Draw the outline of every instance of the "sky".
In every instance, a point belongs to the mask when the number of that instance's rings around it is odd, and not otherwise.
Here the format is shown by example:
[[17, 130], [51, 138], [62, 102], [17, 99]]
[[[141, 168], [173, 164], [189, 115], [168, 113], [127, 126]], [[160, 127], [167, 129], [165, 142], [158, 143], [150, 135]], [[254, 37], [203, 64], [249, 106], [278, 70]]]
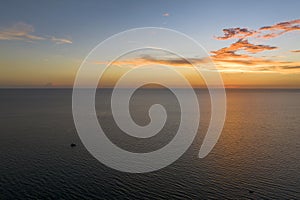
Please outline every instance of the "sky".
[[[134, 28], [145, 27], [159, 27], [172, 29], [186, 34], [202, 45], [208, 53], [207, 57], [199, 56], [196, 52], [186, 56], [201, 65], [208, 58], [213, 61], [221, 74], [226, 88], [300, 88], [300, 17], [299, 13], [300, 1], [269, 1], [265, 0], [259, 1], [178, 1], [174, 0], [134, 1], [16, 1], [12, 0], [1, 3], [0, 12], [0, 88], [21, 87], [72, 87], [78, 68], [90, 51], [98, 44], [114, 34]], [[170, 54], [160, 54], [150, 51], [142, 51], [142, 52], [123, 57], [116, 61], [103, 79], [103, 85], [108, 87], [120, 77], [126, 68], [137, 67], [141, 63], [151, 65], [148, 71], [140, 76], [156, 71], [158, 65], [167, 65], [177, 69], [188, 77], [193, 86], [200, 87], [204, 84], [200, 77], [192, 68], [190, 64]], [[106, 60], [98, 60], [99, 65], [103, 64]], [[162, 74], [160, 78], [168, 78], [166, 74]]]

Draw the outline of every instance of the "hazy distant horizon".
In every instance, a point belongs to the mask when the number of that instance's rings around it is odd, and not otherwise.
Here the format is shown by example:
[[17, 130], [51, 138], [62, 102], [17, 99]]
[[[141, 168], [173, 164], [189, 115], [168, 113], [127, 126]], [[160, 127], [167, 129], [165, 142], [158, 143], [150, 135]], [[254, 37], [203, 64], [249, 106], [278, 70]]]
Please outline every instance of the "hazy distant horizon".
[[[271, 89], [277, 90], [275, 89], [281, 90], [285, 90], [283, 89], [290, 90], [300, 90], [300, 87], [225, 87], [223, 88], [227, 90], [230, 89], [240, 89], [240, 90], [244, 89], [263, 90], [269, 90], [267, 89], [273, 90]], [[72, 90], [74, 88], [72, 87], [0, 87], [0, 89], [68, 89]], [[168, 89], [168, 88], [158, 87], [144, 87], [140, 89]], [[114, 89], [114, 87], [98, 87], [97, 90], [100, 89]], [[193, 89], [201, 89], [206, 90], [209, 88], [205, 87], [193, 87]], [[170, 88], [179, 89], [186, 89], [188, 88], [180, 87], [170, 87]], [[220, 87], [213, 87], [210, 89], [220, 89]], [[122, 89], [129, 89], [134, 87], [125, 87]], [[81, 89], [93, 89], [91, 88], [85, 87]]]

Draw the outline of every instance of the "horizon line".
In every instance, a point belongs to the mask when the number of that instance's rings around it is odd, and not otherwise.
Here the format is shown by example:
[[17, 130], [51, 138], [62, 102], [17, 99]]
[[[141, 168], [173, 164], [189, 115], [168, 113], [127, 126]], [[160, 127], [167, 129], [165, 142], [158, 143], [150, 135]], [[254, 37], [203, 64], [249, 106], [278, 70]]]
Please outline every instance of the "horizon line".
[[[244, 90], [253, 89], [257, 90], [261, 89], [262, 90], [270, 89], [279, 90], [285, 90], [283, 89], [290, 90], [300, 90], [300, 87], [224, 87], [224, 89], [231, 89]], [[72, 87], [0, 87], [0, 90], [5, 89], [51, 89], [75, 89]], [[137, 88], [140, 89], [168, 89], [170, 88], [162, 87], [146, 87], [142, 88]], [[98, 87], [95, 89], [114, 89], [114, 87]], [[208, 89], [210, 88], [204, 87], [191, 87], [194, 89]], [[170, 87], [173, 89], [187, 89], [189, 88], [181, 87]], [[222, 87], [212, 87], [209, 89], [222, 89]], [[124, 87], [122, 88], [118, 88], [121, 89], [132, 89], [132, 87]], [[79, 89], [93, 89], [88, 87], [87, 87], [83, 87]]]

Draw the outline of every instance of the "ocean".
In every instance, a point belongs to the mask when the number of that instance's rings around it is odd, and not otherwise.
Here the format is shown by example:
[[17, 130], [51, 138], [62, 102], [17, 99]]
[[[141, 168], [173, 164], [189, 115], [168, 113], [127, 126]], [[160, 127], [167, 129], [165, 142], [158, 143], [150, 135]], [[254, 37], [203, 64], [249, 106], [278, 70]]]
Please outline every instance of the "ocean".
[[[172, 164], [160, 170], [152, 172], [139, 174], [125, 173], [110, 168], [100, 162], [91, 155], [82, 144], [76, 131], [72, 115], [72, 89], [0, 89], [0, 199], [159, 199], [300, 199], [300, 90], [268, 89], [227, 89], [227, 114], [224, 128], [218, 142], [210, 153], [203, 159], [198, 158], [199, 150], [208, 127], [211, 113], [209, 96], [206, 90], [196, 90], [199, 99], [201, 116], [198, 132], [191, 146], [179, 159]], [[180, 117], [180, 110], [178, 102], [172, 93], [165, 89], [139, 89], [131, 99], [130, 110], [133, 120], [140, 125], [145, 125], [149, 123], [148, 108], [155, 103], [161, 103], [167, 110], [168, 118], [163, 130], [154, 137], [148, 139], [137, 139], [124, 134], [114, 123], [109, 107], [110, 89], [98, 89], [96, 97], [96, 108], [99, 122], [109, 139], [125, 150], [135, 152], [147, 152], [159, 149], [171, 141], [178, 128]], [[75, 143], [76, 147], [70, 147], [70, 143]]]

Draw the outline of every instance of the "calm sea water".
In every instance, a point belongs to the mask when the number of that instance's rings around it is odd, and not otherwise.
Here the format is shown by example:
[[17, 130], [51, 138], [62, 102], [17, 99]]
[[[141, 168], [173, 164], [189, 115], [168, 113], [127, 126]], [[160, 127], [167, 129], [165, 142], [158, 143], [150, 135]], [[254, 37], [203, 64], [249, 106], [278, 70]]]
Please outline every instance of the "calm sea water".
[[[0, 97], [0, 199], [182, 199], [300, 199], [300, 90], [227, 90], [227, 116], [224, 129], [218, 142], [210, 154], [203, 159], [196, 158], [209, 122], [210, 112], [210, 104], [209, 97], [206, 91], [197, 91], [200, 102], [201, 116], [199, 131], [192, 145], [181, 158], [171, 165], [159, 171], [143, 174], [128, 174], [111, 169], [99, 162], [89, 154], [80, 141], [73, 122], [71, 106], [72, 90], [56, 89], [1, 89]], [[109, 108], [109, 100], [110, 90], [99, 90], [96, 99], [96, 108], [100, 123], [110, 139], [124, 149], [136, 152], [145, 152], [161, 148], [171, 140], [178, 127], [180, 112], [177, 101], [171, 93], [166, 90], [148, 90], [138, 90], [133, 97], [130, 109], [133, 119], [140, 125], [149, 123], [148, 108], [154, 103], [161, 103], [166, 107], [168, 114], [168, 120], [163, 130], [157, 135], [147, 141], [134, 139], [125, 134], [114, 125]], [[74, 148], [70, 147], [71, 142], [78, 145]]]

